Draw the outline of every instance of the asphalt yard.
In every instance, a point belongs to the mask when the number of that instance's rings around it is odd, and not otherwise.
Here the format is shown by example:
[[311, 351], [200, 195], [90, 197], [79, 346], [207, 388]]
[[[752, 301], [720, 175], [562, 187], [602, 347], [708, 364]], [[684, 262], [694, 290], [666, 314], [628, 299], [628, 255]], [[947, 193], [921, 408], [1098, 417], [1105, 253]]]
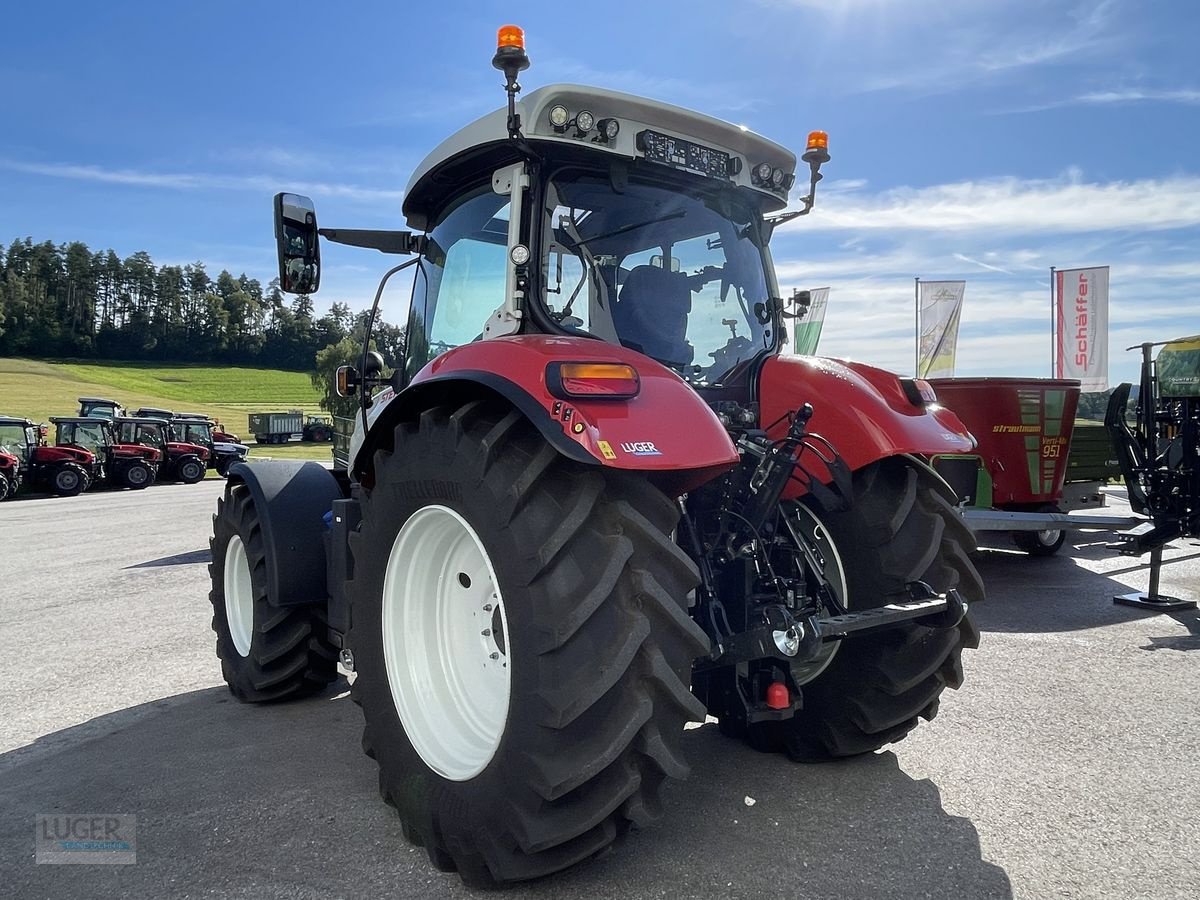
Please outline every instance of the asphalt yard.
[[[694, 773], [668, 790], [659, 826], [636, 833], [605, 857], [553, 878], [505, 891], [508, 898], [753, 897], [874, 898], [1194, 898], [1200, 890], [1195, 861], [1200, 855], [1200, 706], [1197, 702], [1200, 620], [1197, 613], [1151, 614], [1112, 604], [1112, 595], [1147, 587], [1146, 562], [1106, 551], [1107, 534], [1078, 533], [1056, 558], [1029, 558], [1000, 540], [977, 559], [990, 595], [974, 612], [983, 632], [981, 647], [968, 655], [965, 687], [943, 697], [940, 715], [901, 743], [870, 757], [803, 767], [724, 739], [713, 724], [692, 727], [685, 738]], [[6, 897], [428, 898], [470, 896], [455, 875], [442, 874], [402, 839], [397, 818], [377, 797], [375, 765], [359, 751], [361, 717], [340, 683], [321, 698], [255, 709], [236, 703], [221, 683], [207, 603], [209, 518], [223, 484], [207, 482], [70, 498], [29, 499], [0, 503], [0, 640], [11, 656], [0, 684], [0, 894]], [[136, 815], [136, 865], [37, 865], [34, 857], [35, 815], [72, 813]], [[1200, 600], [1200, 543], [1180, 542], [1167, 552], [1162, 591]]]

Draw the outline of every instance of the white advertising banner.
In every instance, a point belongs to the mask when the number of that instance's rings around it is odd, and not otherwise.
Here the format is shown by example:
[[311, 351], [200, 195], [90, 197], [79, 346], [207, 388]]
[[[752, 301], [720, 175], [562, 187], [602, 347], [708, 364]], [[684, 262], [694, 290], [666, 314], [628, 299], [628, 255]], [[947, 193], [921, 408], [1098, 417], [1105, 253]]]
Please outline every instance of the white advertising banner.
[[965, 290], [965, 281], [918, 281], [918, 356], [917, 377], [924, 378], [952, 377], [954, 373], [957, 341], [961, 311]]
[[1055, 288], [1057, 329], [1056, 352], [1056, 377], [1081, 380], [1081, 391], [1105, 391], [1108, 387], [1109, 266], [1091, 268], [1058, 270]]
[[794, 353], [801, 355], [815, 355], [822, 330], [830, 289], [826, 287], [810, 291], [810, 304], [802, 319], [797, 320], [795, 327], [795, 334]]

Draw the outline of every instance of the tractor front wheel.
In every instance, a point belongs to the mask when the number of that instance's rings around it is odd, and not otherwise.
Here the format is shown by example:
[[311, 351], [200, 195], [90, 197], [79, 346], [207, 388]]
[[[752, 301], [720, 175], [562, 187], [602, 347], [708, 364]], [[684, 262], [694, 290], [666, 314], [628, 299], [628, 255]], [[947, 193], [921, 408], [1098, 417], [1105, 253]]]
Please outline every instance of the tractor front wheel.
[[121, 472], [120, 480], [123, 485], [131, 489], [139, 490], [147, 487], [154, 479], [154, 471], [143, 461], [133, 461], [126, 465]]
[[15, 478], [12, 482], [5, 474], [0, 473], [0, 501], [7, 499], [15, 492]]
[[206, 470], [205, 465], [197, 456], [184, 456], [176, 463], [175, 472], [177, 479], [186, 484], [194, 484], [204, 479]]
[[85, 491], [90, 484], [90, 480], [86, 472], [82, 467], [72, 463], [65, 463], [58, 466], [54, 471], [51, 477], [52, 492], [59, 496], [75, 496]]
[[221, 662], [224, 679], [233, 695], [244, 702], [265, 702], [304, 696], [321, 691], [336, 678], [336, 649], [328, 640], [324, 612], [312, 606], [273, 606], [268, 599], [265, 548], [260, 519], [248, 488], [241, 483], [229, 486], [213, 518], [214, 533], [210, 541], [212, 561], [208, 567], [212, 582], [210, 601], [213, 607], [212, 627], [217, 636], [216, 653]]
[[692, 660], [706, 651], [708, 641], [686, 613], [687, 596], [699, 580], [696, 568], [669, 538], [679, 516], [673, 502], [640, 476], [580, 465], [562, 458], [517, 411], [479, 401], [456, 408], [435, 408], [396, 428], [393, 446], [375, 453], [373, 487], [363, 495], [361, 530], [351, 538], [355, 576], [349, 587], [353, 625], [347, 640], [356, 661], [352, 694], [365, 712], [364, 750], [380, 765], [380, 793], [398, 810], [406, 837], [425, 848], [436, 867], [456, 871], [469, 885], [486, 886], [544, 876], [596, 855], [630, 827], [657, 818], [660, 785], [689, 771], [682, 753], [683, 724], [705, 713], [688, 689]]

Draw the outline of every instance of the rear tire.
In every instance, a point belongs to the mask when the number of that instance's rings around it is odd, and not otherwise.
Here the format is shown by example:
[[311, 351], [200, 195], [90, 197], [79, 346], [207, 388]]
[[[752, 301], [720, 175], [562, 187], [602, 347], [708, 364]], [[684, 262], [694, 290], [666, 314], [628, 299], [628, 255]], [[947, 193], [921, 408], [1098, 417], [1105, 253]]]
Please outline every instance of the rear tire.
[[72, 463], [66, 463], [58, 466], [51, 476], [51, 489], [57, 496], [76, 496], [86, 490], [90, 484], [90, 480], [86, 472], [82, 467]]
[[[351, 539], [355, 577], [349, 585], [353, 627], [348, 637], [357, 670], [351, 693], [364, 709], [364, 751], [379, 763], [381, 794], [398, 812], [408, 839], [425, 847], [435, 868], [458, 871], [466, 884], [485, 886], [545, 876], [600, 853], [630, 827], [657, 818], [659, 789], [667, 777], [684, 777], [688, 770], [681, 748], [684, 722], [703, 718], [703, 709], [688, 690], [692, 660], [706, 650], [707, 640], [686, 613], [686, 598], [699, 579], [696, 568], [668, 537], [679, 518], [674, 503], [640, 476], [576, 464], [561, 457], [518, 412], [479, 401], [456, 408], [436, 408], [395, 429], [395, 453], [380, 449], [374, 458], [374, 486], [362, 496], [362, 527]], [[385, 629], [385, 623], [422, 621], [431, 608], [459, 610], [463, 604], [503, 610], [502, 655], [511, 689], [491, 694], [504, 709], [479, 708], [485, 742], [463, 766], [447, 754], [474, 736], [468, 728], [453, 725], [477, 706], [466, 699], [444, 715], [440, 734], [412, 712], [415, 678], [457, 674], [453, 627], [414, 638], [411, 629]], [[404, 556], [420, 529], [404, 527], [416, 515], [462, 540], [445, 552]], [[486, 579], [482, 588], [453, 562], [471, 535], [495, 582], [495, 601]], [[418, 672], [396, 662], [396, 640], [406, 640], [407, 660], [423, 655], [430, 665]], [[462, 598], [457, 607], [419, 589], [436, 581]], [[429, 563], [449, 566], [438, 578], [407, 560], [427, 557]], [[482, 644], [478, 666], [495, 665]], [[463, 684], [473, 674], [463, 662]], [[467, 524], [450, 528], [451, 517]]]
[[209, 568], [212, 586], [209, 597], [213, 607], [212, 627], [217, 636], [216, 653], [221, 662], [223, 676], [233, 696], [245, 702], [266, 702], [300, 697], [319, 692], [336, 678], [336, 649], [328, 640], [324, 610], [312, 605], [281, 607], [270, 605], [267, 595], [265, 547], [259, 518], [248, 488], [241, 483], [229, 486], [213, 518], [214, 535], [209, 541], [212, 558]]
[[197, 456], [183, 456], [176, 462], [175, 473], [178, 480], [186, 484], [194, 484], [204, 479], [206, 471], [205, 465]]
[[[931, 720], [937, 713], [940, 695], [946, 687], [959, 688], [963, 679], [961, 651], [978, 646], [979, 633], [969, 614], [952, 629], [937, 629], [913, 623], [871, 635], [845, 640], [826, 670], [802, 688], [804, 705], [789, 722], [749, 725], [747, 739], [759, 749], [783, 749], [795, 761], [819, 761], [871, 752], [905, 737], [922, 719]], [[854, 473], [852, 506], [844, 512], [818, 514], [842, 560], [851, 612], [909, 600], [906, 583], [920, 580], [941, 592], [956, 587], [969, 605], [984, 599], [983, 584], [968, 555], [975, 547], [975, 537], [933, 477], [908, 460], [892, 456]]]

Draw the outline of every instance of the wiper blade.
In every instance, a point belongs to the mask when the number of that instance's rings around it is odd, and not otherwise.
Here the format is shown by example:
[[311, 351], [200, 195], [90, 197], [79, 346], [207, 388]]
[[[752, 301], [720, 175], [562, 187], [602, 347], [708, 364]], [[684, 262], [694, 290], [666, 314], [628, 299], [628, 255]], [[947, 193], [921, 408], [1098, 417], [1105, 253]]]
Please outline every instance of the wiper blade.
[[638, 223], [629, 224], [613, 230], [579, 240], [575, 245], [580, 246], [597, 240], [618, 235], [650, 225], [681, 218], [686, 215], [686, 211], [680, 211], [654, 218]]

